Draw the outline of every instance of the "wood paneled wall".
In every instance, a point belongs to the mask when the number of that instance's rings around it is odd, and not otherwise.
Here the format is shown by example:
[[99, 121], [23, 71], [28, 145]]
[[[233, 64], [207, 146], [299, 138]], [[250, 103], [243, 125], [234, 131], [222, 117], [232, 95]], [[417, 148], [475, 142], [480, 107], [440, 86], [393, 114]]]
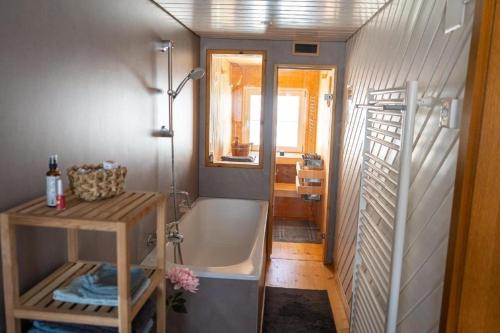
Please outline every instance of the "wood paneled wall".
[[[230, 72], [230, 77], [232, 93], [232, 136], [231, 143], [237, 137], [239, 138], [240, 142], [245, 143], [243, 139], [244, 135], [243, 120], [249, 117], [243, 114], [245, 101], [243, 100], [244, 90], [245, 87], [261, 87], [262, 83], [262, 67], [253, 65], [244, 65], [233, 63], [231, 63]], [[247, 128], [246, 132], [248, 132]], [[247, 137], [248, 133], [246, 133]]]
[[[353, 96], [349, 101], [346, 95], [343, 114], [342, 145], [341, 153], [335, 240], [334, 259], [342, 288], [347, 301], [351, 303], [352, 275], [357, 225], [364, 122], [364, 111], [353, 106], [358, 103], [367, 103], [365, 96], [368, 89], [381, 89], [403, 86], [407, 80], [419, 80], [419, 96], [431, 96], [436, 98], [451, 97], [463, 98], [474, 2], [468, 3], [464, 26], [451, 34], [444, 34], [444, 14], [446, 0], [393, 0], [347, 42], [347, 64], [345, 82], [352, 87]], [[421, 332], [436, 331], [438, 326], [456, 162], [458, 139], [458, 131], [439, 127], [439, 106], [431, 108], [419, 108], [417, 112], [412, 161], [412, 176], [399, 311], [398, 332]]]

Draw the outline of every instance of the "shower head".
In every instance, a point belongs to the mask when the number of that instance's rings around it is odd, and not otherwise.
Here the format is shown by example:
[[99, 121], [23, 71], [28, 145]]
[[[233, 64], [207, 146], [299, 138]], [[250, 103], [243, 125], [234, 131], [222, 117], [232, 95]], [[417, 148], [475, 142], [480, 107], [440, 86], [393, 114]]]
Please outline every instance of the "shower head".
[[204, 77], [205, 73], [205, 71], [203, 68], [199, 67], [198, 67], [194, 69], [188, 74], [188, 75], [190, 79], [194, 80], [198, 80]]
[[175, 91], [168, 92], [175, 98], [178, 94], [179, 94], [185, 85], [190, 79], [194, 80], [198, 80], [204, 77], [205, 73], [204, 69], [199, 67], [197, 67], [189, 72], [187, 76], [183, 79]]

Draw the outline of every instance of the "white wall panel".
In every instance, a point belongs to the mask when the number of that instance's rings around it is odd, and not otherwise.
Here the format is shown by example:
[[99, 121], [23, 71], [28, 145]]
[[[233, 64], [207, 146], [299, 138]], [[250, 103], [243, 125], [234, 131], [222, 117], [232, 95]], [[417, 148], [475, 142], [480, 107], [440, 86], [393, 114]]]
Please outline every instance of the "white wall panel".
[[[419, 97], [430, 96], [437, 99], [447, 97], [463, 97], [465, 83], [474, 1], [467, 5], [464, 27], [450, 34], [444, 35], [444, 22], [445, 0], [393, 0], [347, 41], [345, 82], [353, 88], [352, 101], [348, 102], [346, 95], [343, 113], [342, 144], [340, 160], [335, 252], [335, 264], [346, 300], [351, 303], [352, 273], [358, 215], [360, 168], [363, 137], [364, 111], [354, 108], [353, 104], [365, 104], [368, 89], [383, 89], [403, 86], [407, 80], [419, 80]], [[412, 162], [412, 175], [399, 312], [398, 332], [420, 332], [435, 331], [438, 325], [445, 263], [458, 142], [458, 130], [439, 129], [439, 107], [418, 108], [416, 118]]]

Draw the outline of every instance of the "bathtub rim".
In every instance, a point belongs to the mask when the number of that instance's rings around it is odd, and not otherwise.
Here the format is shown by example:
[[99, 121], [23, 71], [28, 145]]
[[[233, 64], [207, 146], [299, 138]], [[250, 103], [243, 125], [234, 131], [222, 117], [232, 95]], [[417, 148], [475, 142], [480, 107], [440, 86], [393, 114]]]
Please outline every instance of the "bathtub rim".
[[[212, 266], [208, 267], [200, 266], [174, 264], [166, 260], [166, 264], [165, 268], [167, 271], [175, 267], [185, 267], [191, 269], [197, 277], [225, 279], [252, 280], [256, 281], [260, 280], [262, 273], [262, 268], [265, 263], [266, 231], [268, 220], [269, 201], [256, 199], [229, 198], [211, 197], [206, 197], [200, 196], [193, 202], [192, 209], [202, 201], [212, 200], [246, 201], [257, 202], [260, 206], [260, 211], [257, 235], [248, 258], [241, 262], [233, 265], [223, 266]], [[156, 246], [145, 258], [141, 263], [146, 266], [152, 266], [156, 261]], [[189, 216], [192, 210], [188, 210], [180, 219], [182, 226], [182, 220]]]

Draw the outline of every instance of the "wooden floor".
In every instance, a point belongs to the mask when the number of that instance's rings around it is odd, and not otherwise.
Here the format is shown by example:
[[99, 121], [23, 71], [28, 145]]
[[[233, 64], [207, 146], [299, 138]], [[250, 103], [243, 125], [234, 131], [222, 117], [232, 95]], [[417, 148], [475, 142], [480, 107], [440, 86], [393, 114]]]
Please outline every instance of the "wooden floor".
[[322, 263], [322, 244], [316, 244], [274, 242], [273, 242], [273, 248], [271, 259], [268, 263], [266, 281], [266, 286], [304, 289], [327, 290], [337, 330], [340, 333], [347, 333], [349, 330], [349, 324], [346, 309], [341, 299], [340, 289], [335, 276], [335, 272], [332, 267], [326, 266]]
[[323, 255], [323, 244], [299, 243], [277, 242], [273, 242], [273, 245], [271, 259], [286, 259], [297, 260], [318, 261], [322, 261]]

